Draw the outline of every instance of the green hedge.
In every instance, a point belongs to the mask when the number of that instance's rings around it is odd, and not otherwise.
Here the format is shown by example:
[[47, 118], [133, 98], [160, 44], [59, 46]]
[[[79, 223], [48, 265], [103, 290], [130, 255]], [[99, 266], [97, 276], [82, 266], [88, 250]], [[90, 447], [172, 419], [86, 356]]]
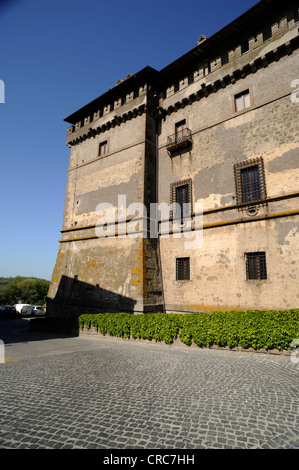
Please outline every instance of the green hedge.
[[78, 319], [81, 330], [93, 326], [102, 334], [124, 338], [136, 338], [152, 340], [168, 343], [172, 343], [175, 338], [179, 338], [184, 343], [189, 345], [193, 342], [199, 346], [210, 346], [215, 345], [232, 347], [240, 346], [244, 348], [262, 349], [272, 349], [285, 350], [290, 349], [291, 342], [299, 337], [299, 309], [280, 311], [238, 311], [205, 313], [167, 314], [161, 313], [137, 315], [126, 313], [116, 313], [82, 314]]

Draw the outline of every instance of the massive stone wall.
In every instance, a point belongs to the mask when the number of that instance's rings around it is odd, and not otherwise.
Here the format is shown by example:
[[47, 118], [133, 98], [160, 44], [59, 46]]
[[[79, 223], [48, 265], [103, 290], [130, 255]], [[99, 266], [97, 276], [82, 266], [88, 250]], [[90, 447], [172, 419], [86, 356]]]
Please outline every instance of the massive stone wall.
[[[101, 311], [128, 311], [136, 313], [151, 311], [200, 311], [221, 309], [278, 309], [298, 307], [299, 209], [299, 158], [298, 99], [292, 99], [294, 84], [299, 79], [298, 6], [294, 3], [284, 12], [250, 24], [248, 31], [233, 27], [234, 34], [223, 33], [228, 42], [218, 42], [219, 50], [211, 50], [203, 44], [202, 49], [208, 51], [206, 56], [198, 49], [161, 71], [157, 81], [157, 71], [146, 67], [137, 77], [129, 78], [124, 87], [117, 87], [100, 98], [101, 109], [84, 108], [75, 114], [78, 118], [68, 130], [67, 143], [71, 150], [61, 240], [48, 297], [47, 315], [69, 315]], [[191, 239], [186, 237], [170, 219], [168, 234], [164, 233], [163, 213], [159, 215], [159, 237], [150, 237], [149, 226], [156, 216], [151, 210], [153, 202], [170, 206], [178, 183], [189, 181], [192, 206]], [[240, 206], [236, 165], [251, 161], [257, 162], [264, 182], [262, 203]], [[246, 253], [265, 253], [267, 277], [259, 280], [248, 280], [246, 269]], [[183, 121], [190, 132], [188, 146], [169, 151], [169, 136], [174, 136], [176, 125]], [[190, 280], [177, 280], [177, 258], [190, 258]], [[142, 204], [145, 212], [117, 213], [119, 198], [124, 196], [126, 208], [137, 203]], [[98, 204], [110, 204], [118, 217], [115, 223], [102, 217], [108, 214]], [[245, 108], [236, 110], [236, 97], [245, 91], [247, 95]], [[116, 94], [123, 89], [125, 96]]]
[[[138, 203], [148, 207], [150, 202], [155, 196], [156, 158], [155, 129], [150, 113], [143, 112], [71, 147], [61, 243], [48, 296], [48, 306], [47, 311], [49, 315], [78, 313], [107, 310], [142, 312], [155, 308], [161, 309], [161, 292], [157, 246], [157, 240], [146, 239], [142, 233], [144, 229], [146, 235], [148, 219], [146, 213], [135, 212], [134, 207], [128, 212], [130, 205]], [[109, 119], [105, 115], [100, 121], [93, 121], [93, 129]], [[99, 147], [102, 142], [107, 142], [104, 155], [99, 155]], [[125, 212], [119, 211], [120, 201]], [[138, 99], [146, 102], [147, 96]]]
[[[164, 202], [170, 203], [169, 189], [171, 184], [190, 177], [192, 184], [193, 212], [197, 203], [203, 204], [203, 239], [201, 248], [186, 250], [183, 237], [177, 240], [173, 235], [161, 238], [161, 250], [163, 281], [166, 311], [197, 311], [221, 308], [237, 308], [278, 309], [298, 307], [299, 301], [298, 287], [299, 225], [298, 196], [299, 180], [299, 151], [298, 104], [292, 100], [292, 83], [299, 68], [299, 54], [295, 50], [232, 83], [184, 106], [177, 105], [175, 112], [172, 107], [174, 102], [179, 103], [196, 91], [195, 83], [176, 94], [161, 100], [160, 104], [166, 111], [162, 117], [159, 141], [159, 203]], [[234, 164], [263, 157], [267, 201], [251, 213], [239, 210], [236, 198]], [[266, 252], [267, 280], [251, 281], [246, 280], [245, 263], [245, 252]], [[175, 124], [183, 120], [192, 133], [192, 147], [171, 155], [167, 150], [167, 136], [174, 133]], [[190, 257], [190, 281], [176, 281], [176, 258]], [[236, 113], [234, 106], [234, 96], [247, 88], [250, 93], [250, 107]], [[262, 45], [260, 49], [248, 54], [247, 61], [264, 54], [266, 45]], [[216, 70], [214, 79], [212, 74], [205, 80], [212, 82], [220, 78], [221, 70]]]

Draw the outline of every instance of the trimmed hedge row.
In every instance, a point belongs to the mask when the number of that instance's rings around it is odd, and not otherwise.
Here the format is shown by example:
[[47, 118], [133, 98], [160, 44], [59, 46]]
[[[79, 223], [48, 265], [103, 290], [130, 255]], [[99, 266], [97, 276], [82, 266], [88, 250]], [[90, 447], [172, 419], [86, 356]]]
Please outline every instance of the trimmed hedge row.
[[80, 329], [94, 327], [97, 331], [105, 335], [115, 336], [123, 338], [137, 338], [172, 343], [177, 336], [184, 344], [189, 345], [193, 342], [199, 346], [208, 346], [217, 345], [232, 348], [240, 346], [244, 348], [289, 350], [291, 342], [299, 337], [299, 309], [280, 311], [242, 311], [203, 313], [169, 314], [162, 313], [135, 315], [127, 313], [114, 313], [84, 314], [78, 317]]

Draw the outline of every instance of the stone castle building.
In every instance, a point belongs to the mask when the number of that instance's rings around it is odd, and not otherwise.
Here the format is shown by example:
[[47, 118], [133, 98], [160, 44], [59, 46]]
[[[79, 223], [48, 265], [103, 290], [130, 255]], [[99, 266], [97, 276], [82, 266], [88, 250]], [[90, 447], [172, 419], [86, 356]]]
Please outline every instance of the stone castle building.
[[71, 148], [61, 240], [48, 296], [47, 315], [65, 315], [106, 311], [128, 311], [136, 313], [155, 311], [178, 312], [209, 311], [219, 309], [283, 309], [299, 307], [299, 52], [299, 1], [263, 0], [211, 37], [201, 36], [194, 48], [160, 71], [147, 67], [117, 83], [114, 87], [68, 117], [67, 146]]

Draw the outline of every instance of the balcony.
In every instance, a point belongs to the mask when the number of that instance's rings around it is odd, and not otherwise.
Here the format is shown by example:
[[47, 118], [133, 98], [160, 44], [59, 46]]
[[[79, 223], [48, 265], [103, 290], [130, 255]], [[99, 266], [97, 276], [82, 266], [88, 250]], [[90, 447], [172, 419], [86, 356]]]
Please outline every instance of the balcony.
[[187, 148], [191, 146], [192, 144], [192, 137], [191, 130], [187, 128], [183, 128], [183, 129], [178, 130], [175, 134], [168, 136], [166, 147], [169, 153], [171, 154], [180, 150], [181, 149]]

